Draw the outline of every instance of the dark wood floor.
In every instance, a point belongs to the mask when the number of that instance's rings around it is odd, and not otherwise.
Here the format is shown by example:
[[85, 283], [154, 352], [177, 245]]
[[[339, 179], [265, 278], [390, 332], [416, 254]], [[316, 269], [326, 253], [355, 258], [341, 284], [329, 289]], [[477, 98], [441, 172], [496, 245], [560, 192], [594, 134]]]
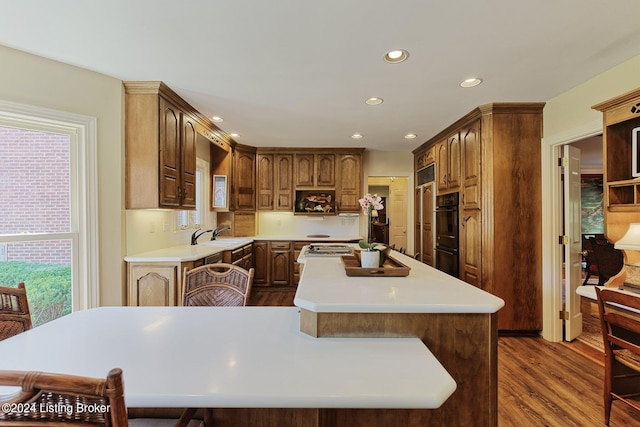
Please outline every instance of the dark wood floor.
[[[603, 364], [597, 352], [590, 351], [582, 343], [552, 343], [538, 337], [500, 337], [498, 341], [498, 410], [500, 427], [559, 426], [573, 426], [580, 427], [603, 426], [603, 399], [602, 395], [603, 373]], [[250, 301], [250, 305], [273, 305], [288, 306], [293, 305], [295, 289], [276, 288], [267, 290], [253, 289]], [[614, 402], [612, 412], [610, 426], [640, 426], [640, 414], [618, 402]]]

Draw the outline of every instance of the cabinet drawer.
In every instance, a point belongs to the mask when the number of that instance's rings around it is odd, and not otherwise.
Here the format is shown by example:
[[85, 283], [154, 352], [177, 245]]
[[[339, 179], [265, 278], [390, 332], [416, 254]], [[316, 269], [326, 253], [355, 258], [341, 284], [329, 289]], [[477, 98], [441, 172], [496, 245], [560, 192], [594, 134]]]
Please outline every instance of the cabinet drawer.
[[274, 250], [274, 249], [279, 250], [290, 250], [291, 248], [291, 242], [271, 242], [271, 249]]
[[231, 252], [231, 262], [234, 263], [238, 260], [243, 258], [244, 254], [244, 248], [238, 248], [232, 251]]
[[205, 258], [204, 259], [204, 264], [210, 264], [219, 263], [223, 261], [223, 251], [219, 253], [213, 254]]

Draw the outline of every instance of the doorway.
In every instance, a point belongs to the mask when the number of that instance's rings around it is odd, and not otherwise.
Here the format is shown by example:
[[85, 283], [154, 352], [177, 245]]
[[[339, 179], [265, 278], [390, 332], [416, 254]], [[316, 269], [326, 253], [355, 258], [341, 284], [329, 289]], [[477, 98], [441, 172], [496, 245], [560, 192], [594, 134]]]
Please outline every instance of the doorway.
[[[563, 220], [562, 187], [561, 176], [558, 165], [558, 160], [564, 145], [575, 144], [585, 152], [584, 164], [581, 168], [581, 173], [602, 171], [602, 123], [598, 120], [556, 137], [542, 139], [542, 187], [544, 196], [542, 205], [543, 215], [542, 227], [543, 231], [543, 324], [542, 337], [553, 342], [562, 342], [564, 335], [564, 325], [558, 314], [563, 311], [563, 257], [564, 247], [558, 243], [558, 237], [564, 235]], [[594, 144], [599, 140], [600, 148], [587, 149], [584, 144]], [[600, 166], [594, 165], [593, 161], [599, 162]], [[590, 142], [586, 142], [590, 138], [595, 138]]]
[[367, 192], [373, 194], [377, 194], [385, 199], [385, 206], [382, 217], [378, 216], [376, 228], [382, 228], [387, 237], [387, 244], [398, 249], [408, 250], [408, 245], [407, 230], [408, 214], [407, 209], [408, 205], [408, 178], [395, 176], [369, 176], [367, 182]]

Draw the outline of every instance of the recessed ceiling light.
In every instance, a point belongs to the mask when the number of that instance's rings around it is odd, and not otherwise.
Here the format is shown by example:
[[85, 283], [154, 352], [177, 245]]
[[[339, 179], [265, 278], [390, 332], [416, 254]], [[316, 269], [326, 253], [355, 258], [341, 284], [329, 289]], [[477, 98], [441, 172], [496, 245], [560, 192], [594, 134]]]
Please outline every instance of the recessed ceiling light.
[[404, 136], [405, 139], [414, 139], [418, 136], [417, 135], [413, 133], [409, 133]]
[[212, 119], [212, 121], [217, 122], [221, 122], [224, 120], [221, 117], [217, 116], [213, 116]]
[[386, 53], [383, 58], [386, 62], [391, 63], [393, 64], [398, 63], [405, 61], [408, 57], [409, 55], [408, 51], [400, 49], [395, 49], [397, 50], [392, 50]]
[[240, 137], [240, 135], [236, 133], [231, 133], [230, 136], [236, 138]]
[[378, 105], [384, 102], [382, 98], [373, 97], [366, 99], [365, 103], [369, 105]]
[[472, 87], [479, 85], [481, 82], [482, 84], [482, 79], [478, 78], [469, 78], [463, 81], [459, 84], [460, 86], [465, 88]]
[[356, 133], [352, 135], [351, 138], [356, 139], [362, 139], [363, 137], [363, 135], [358, 133]]

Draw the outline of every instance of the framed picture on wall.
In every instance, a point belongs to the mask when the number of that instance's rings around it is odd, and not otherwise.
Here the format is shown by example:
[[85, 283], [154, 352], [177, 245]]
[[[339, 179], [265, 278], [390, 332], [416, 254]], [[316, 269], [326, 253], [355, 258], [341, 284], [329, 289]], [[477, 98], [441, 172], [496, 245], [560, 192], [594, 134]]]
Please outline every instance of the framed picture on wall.
[[227, 208], [227, 175], [213, 175], [213, 188], [212, 195], [213, 193], [212, 208]]

